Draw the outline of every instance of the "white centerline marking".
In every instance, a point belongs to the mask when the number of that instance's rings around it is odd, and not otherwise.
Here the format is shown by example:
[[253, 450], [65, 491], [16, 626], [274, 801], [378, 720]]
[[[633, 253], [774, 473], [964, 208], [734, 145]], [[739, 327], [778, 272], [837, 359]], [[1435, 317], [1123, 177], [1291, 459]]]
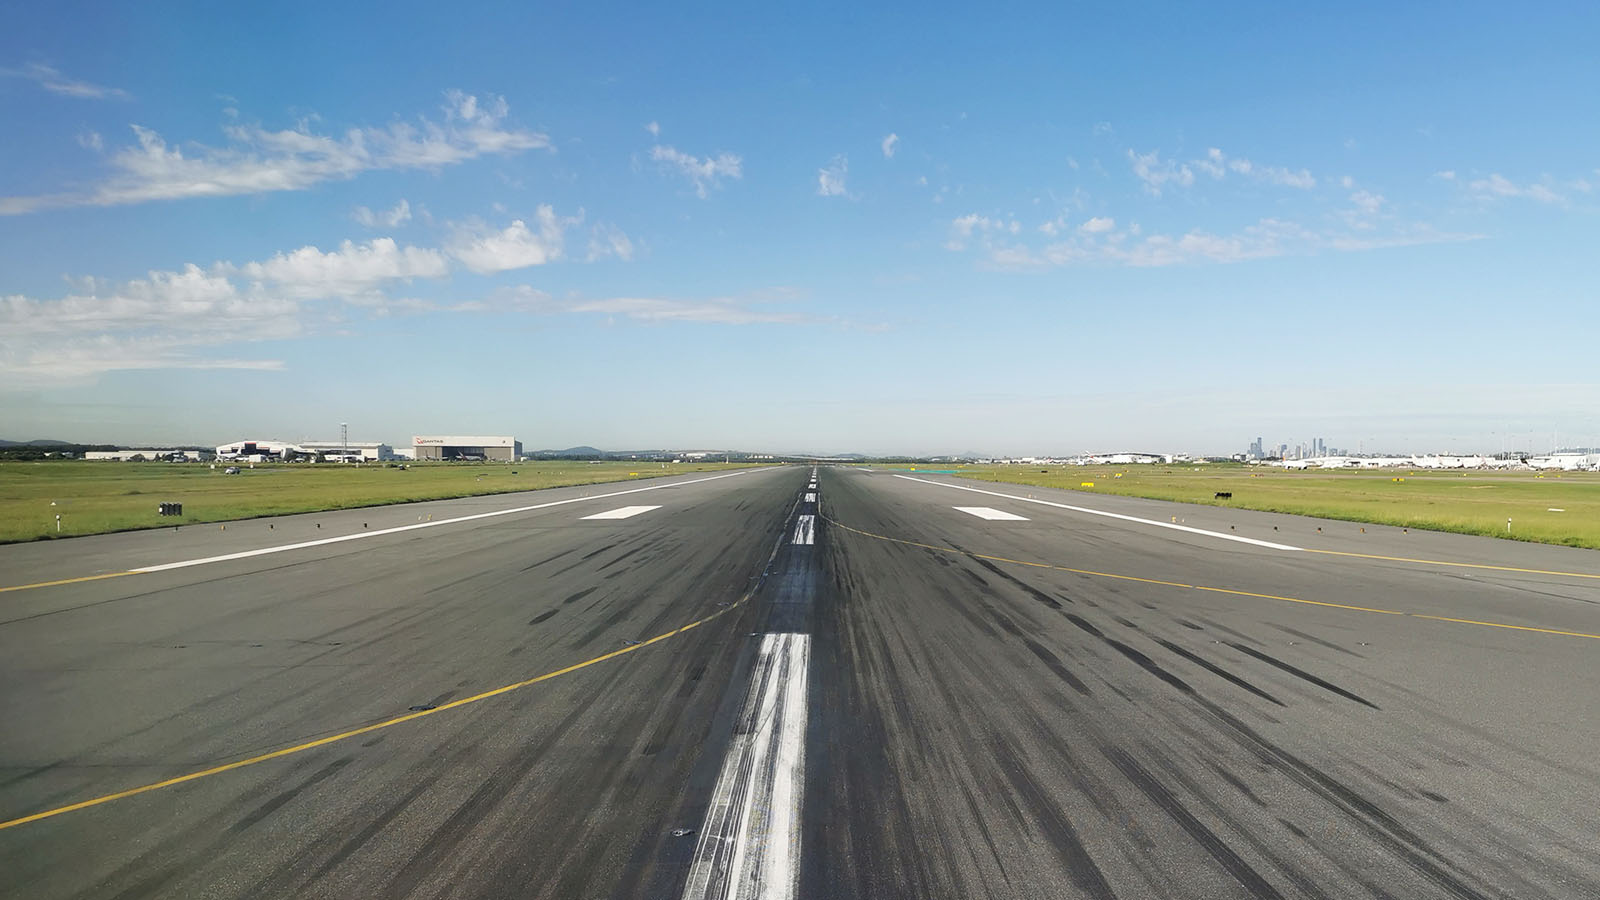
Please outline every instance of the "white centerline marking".
[[804, 741], [809, 653], [809, 636], [795, 633], [769, 633], [763, 637], [749, 692], [716, 783], [691, 864], [683, 898], [690, 900], [713, 898], [795, 898], [798, 889], [800, 848], [799, 814], [804, 784]]
[[928, 480], [895, 473], [894, 477], [930, 485], [999, 497], [1026, 503], [1033, 503], [1082, 513], [1138, 523], [1278, 550], [1293, 551], [1304, 551], [1299, 547], [1201, 529], [1189, 526], [1098, 510], [1050, 501]]
[[657, 509], [662, 507], [658, 505], [651, 506], [629, 506], [581, 517], [582, 520], [605, 520], [624, 519]]
[[643, 492], [665, 489], [744, 475], [745, 470], [726, 474], [668, 484], [636, 488], [590, 496], [572, 498], [532, 505], [356, 533], [340, 536], [209, 557], [143, 567], [129, 570], [136, 573], [151, 573], [290, 551], [464, 522], [515, 514], [570, 504], [597, 500]]
[[817, 501], [817, 495], [814, 493], [806, 493], [804, 496], [804, 502], [813, 503]]
[[815, 516], [808, 514], [798, 516], [792, 543], [802, 545], [810, 545], [814, 543], [814, 534]]
[[953, 509], [987, 520], [1014, 521], [1030, 521], [1026, 517], [988, 507], [965, 507], [957, 506]]

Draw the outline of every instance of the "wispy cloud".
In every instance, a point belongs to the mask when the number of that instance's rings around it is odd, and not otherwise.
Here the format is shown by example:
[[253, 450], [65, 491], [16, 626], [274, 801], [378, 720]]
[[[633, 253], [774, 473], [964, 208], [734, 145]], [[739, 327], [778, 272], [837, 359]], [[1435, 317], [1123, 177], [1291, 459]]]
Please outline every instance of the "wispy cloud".
[[0, 77], [21, 78], [33, 82], [51, 93], [81, 99], [125, 99], [130, 95], [122, 89], [104, 86], [65, 76], [55, 68], [38, 63], [30, 63], [18, 68], [0, 68]]
[[368, 227], [379, 227], [394, 228], [411, 221], [412, 215], [409, 202], [403, 198], [391, 210], [375, 212], [364, 206], [358, 206], [352, 211], [352, 216], [358, 223]]
[[895, 155], [900, 138], [896, 133], [890, 133], [881, 140], [881, 150], [884, 157], [892, 159]]
[[1293, 170], [1285, 167], [1262, 165], [1243, 157], [1231, 157], [1218, 148], [1210, 148], [1205, 156], [1185, 162], [1162, 158], [1158, 150], [1142, 155], [1130, 149], [1126, 152], [1133, 171], [1143, 184], [1145, 190], [1153, 196], [1160, 196], [1167, 187], [1189, 187], [1195, 183], [1197, 173], [1208, 176], [1214, 180], [1221, 180], [1232, 174], [1273, 185], [1303, 189], [1316, 187], [1317, 180], [1308, 169]]
[[609, 224], [602, 223], [592, 227], [585, 261], [592, 262], [611, 257], [625, 261], [631, 260], [636, 252], [633, 242], [621, 229]]
[[1567, 205], [1571, 200], [1563, 191], [1562, 186], [1553, 183], [1547, 179], [1541, 182], [1517, 183], [1497, 173], [1492, 173], [1487, 178], [1475, 179], [1468, 184], [1468, 190], [1480, 199], [1505, 198], [1523, 198], [1554, 205]]
[[1153, 151], [1147, 154], [1138, 154], [1130, 149], [1126, 152], [1134, 173], [1143, 184], [1145, 191], [1158, 198], [1169, 184], [1186, 187], [1194, 184], [1194, 175], [1189, 166], [1162, 159], [1158, 151]]
[[724, 179], [739, 180], [742, 176], [742, 159], [736, 154], [721, 152], [714, 157], [700, 158], [665, 145], [655, 145], [651, 151], [651, 158], [662, 165], [663, 169], [674, 172], [689, 179], [694, 186], [698, 197], [705, 199], [710, 190], [719, 187]]
[[601, 313], [649, 323], [684, 322], [737, 325], [769, 323], [799, 324], [819, 322], [817, 318], [799, 313], [758, 308], [747, 301], [735, 299], [715, 299], [702, 301], [641, 297], [619, 297], [575, 302], [565, 306], [565, 311], [579, 313]]
[[187, 149], [171, 145], [157, 132], [134, 124], [136, 143], [113, 152], [108, 159], [112, 174], [98, 185], [85, 191], [0, 198], [0, 214], [15, 215], [53, 207], [92, 205], [107, 206], [162, 200], [302, 190], [326, 181], [347, 179], [365, 171], [388, 169], [436, 169], [488, 154], [506, 154], [551, 146], [548, 136], [507, 125], [508, 107], [502, 97], [484, 99], [457, 91], [448, 91], [441, 121], [395, 122], [384, 128], [354, 128], [337, 137], [317, 134], [304, 122], [292, 129], [272, 131], [257, 125], [229, 125], [222, 128], [230, 143], [220, 148], [193, 144]]
[[1004, 234], [1015, 235], [1020, 233], [1022, 226], [1017, 220], [1000, 217], [991, 217], [974, 213], [970, 213], [951, 220], [949, 235], [944, 245], [947, 250], [958, 251], [965, 249], [974, 238], [989, 234]]
[[835, 196], [848, 196], [847, 186], [848, 166], [848, 158], [841, 155], [835, 157], [827, 166], [818, 170], [818, 183], [817, 194], [824, 197]]
[[[1186, 264], [1235, 263], [1278, 256], [1311, 254], [1323, 250], [1350, 251], [1478, 239], [1481, 235], [1443, 232], [1424, 225], [1401, 226], [1378, 232], [1371, 219], [1357, 218], [1349, 231], [1316, 230], [1285, 220], [1270, 217], [1229, 233], [1195, 229], [1180, 233], [1147, 233], [1136, 223], [1120, 229], [1111, 217], [1093, 217], [1074, 227], [1064, 219], [1055, 220], [1038, 229], [1051, 239], [1039, 246], [1015, 239], [1022, 233], [1001, 221], [980, 217], [963, 217], [952, 222], [952, 237], [945, 248], [956, 251], [967, 249], [970, 241], [981, 254], [982, 265], [1006, 269], [1097, 265], [1139, 267], [1161, 267]], [[1353, 196], [1353, 215], [1376, 216], [1384, 201], [1380, 195]]]

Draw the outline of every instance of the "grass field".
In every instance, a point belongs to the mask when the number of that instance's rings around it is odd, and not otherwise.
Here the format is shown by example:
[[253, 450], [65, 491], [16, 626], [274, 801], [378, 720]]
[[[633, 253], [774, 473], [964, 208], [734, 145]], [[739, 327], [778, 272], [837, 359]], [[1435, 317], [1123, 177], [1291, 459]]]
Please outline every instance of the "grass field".
[[[76, 461], [0, 462], [0, 544], [57, 537], [55, 516], [60, 515], [60, 537], [165, 526], [478, 495], [741, 468], [741, 464], [701, 463], [608, 462], [596, 463], [559, 461], [509, 464], [411, 464], [407, 469], [377, 465], [260, 465], [229, 476], [222, 465]], [[185, 515], [165, 518], [156, 514], [159, 502], [182, 502]]]
[[[936, 465], [915, 467], [923, 471], [952, 471], [966, 478], [1304, 515], [1600, 549], [1600, 473], [1466, 472], [1444, 470], [1296, 471], [1209, 463], [1201, 466], [964, 466]], [[1232, 493], [1232, 500], [1214, 499], [1216, 492]], [[874, 467], [909, 471], [912, 466]]]

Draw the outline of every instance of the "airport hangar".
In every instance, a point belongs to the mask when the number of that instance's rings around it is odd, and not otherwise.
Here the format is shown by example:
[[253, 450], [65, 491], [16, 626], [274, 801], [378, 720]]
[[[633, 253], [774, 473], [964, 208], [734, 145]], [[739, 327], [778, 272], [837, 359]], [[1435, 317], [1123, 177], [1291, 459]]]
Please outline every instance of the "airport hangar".
[[511, 436], [414, 435], [413, 446], [416, 460], [484, 460], [514, 462], [522, 456], [522, 443]]

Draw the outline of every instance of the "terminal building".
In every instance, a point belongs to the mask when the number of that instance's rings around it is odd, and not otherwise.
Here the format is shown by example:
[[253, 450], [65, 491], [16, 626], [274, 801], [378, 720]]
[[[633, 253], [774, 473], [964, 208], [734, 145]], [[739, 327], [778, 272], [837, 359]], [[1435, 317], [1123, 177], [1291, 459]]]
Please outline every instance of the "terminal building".
[[511, 436], [418, 435], [413, 438], [414, 458], [419, 461], [427, 460], [516, 461], [522, 455], [522, 443]]

